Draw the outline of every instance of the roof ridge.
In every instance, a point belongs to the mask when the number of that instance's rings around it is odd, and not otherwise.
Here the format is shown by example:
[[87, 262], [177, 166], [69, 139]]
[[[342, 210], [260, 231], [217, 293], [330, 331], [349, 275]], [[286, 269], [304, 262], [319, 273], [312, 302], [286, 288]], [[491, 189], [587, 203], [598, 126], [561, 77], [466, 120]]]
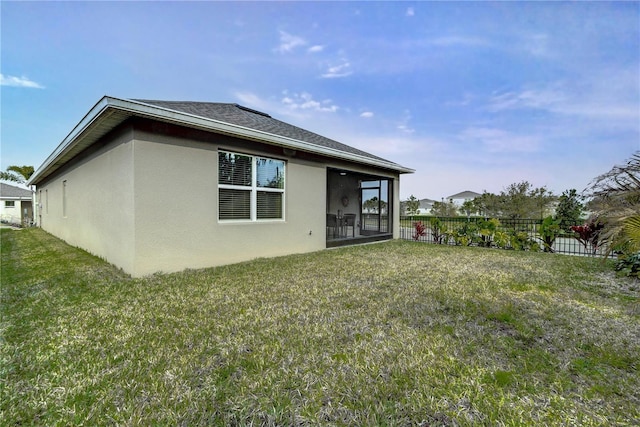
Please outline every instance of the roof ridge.
[[220, 102], [204, 101], [182, 100], [172, 100], [150, 99], [138, 99], [132, 98], [129, 100], [143, 103], [150, 102], [174, 103], [195, 104], [204, 104], [227, 105], [238, 105], [237, 103], [229, 102]]

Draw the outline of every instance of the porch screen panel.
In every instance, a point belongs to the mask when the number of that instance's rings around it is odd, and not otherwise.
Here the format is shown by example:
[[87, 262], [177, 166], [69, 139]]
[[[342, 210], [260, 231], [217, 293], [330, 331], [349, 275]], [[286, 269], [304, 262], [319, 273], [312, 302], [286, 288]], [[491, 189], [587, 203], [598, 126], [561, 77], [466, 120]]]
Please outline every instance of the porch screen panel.
[[390, 207], [389, 203], [390, 197], [390, 189], [389, 180], [385, 179], [377, 180], [363, 181], [361, 184], [361, 196], [362, 200], [361, 213], [363, 219], [362, 228], [363, 231], [374, 233], [388, 233], [390, 229]]
[[390, 229], [389, 224], [390, 217], [389, 194], [389, 186], [387, 180], [381, 180], [380, 183], [380, 232], [389, 232]]

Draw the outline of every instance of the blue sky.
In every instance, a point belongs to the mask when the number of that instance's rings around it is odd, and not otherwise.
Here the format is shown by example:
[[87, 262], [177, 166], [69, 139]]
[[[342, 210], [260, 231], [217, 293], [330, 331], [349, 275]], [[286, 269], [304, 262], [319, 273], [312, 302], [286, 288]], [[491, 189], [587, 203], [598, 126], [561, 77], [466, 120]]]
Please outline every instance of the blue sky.
[[123, 98], [234, 102], [266, 112], [277, 118], [415, 169], [416, 173], [402, 176], [400, 197], [441, 198], [463, 190], [499, 192], [509, 184], [525, 180], [559, 193], [572, 187], [582, 191], [594, 177], [625, 161], [640, 148], [640, 3], [634, 2], [233, 2], [1, 2], [1, 166], [29, 164], [38, 167], [103, 94]]

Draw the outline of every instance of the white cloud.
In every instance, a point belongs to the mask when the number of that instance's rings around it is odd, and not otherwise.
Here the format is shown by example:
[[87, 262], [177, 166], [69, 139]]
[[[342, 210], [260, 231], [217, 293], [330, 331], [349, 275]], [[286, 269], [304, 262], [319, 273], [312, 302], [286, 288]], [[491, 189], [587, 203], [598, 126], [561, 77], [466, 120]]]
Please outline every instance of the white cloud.
[[524, 41], [523, 46], [526, 51], [530, 54], [534, 56], [545, 56], [549, 55], [549, 37], [545, 34], [534, 34], [527, 37]]
[[317, 101], [313, 99], [312, 95], [306, 92], [289, 94], [286, 90], [281, 102], [290, 109], [295, 110], [307, 110], [321, 112], [335, 112], [340, 108], [329, 99], [321, 101]]
[[550, 109], [554, 106], [566, 102], [566, 95], [560, 90], [556, 88], [551, 88], [542, 90], [533, 90], [529, 89], [518, 92], [507, 92], [503, 94], [493, 96], [490, 100], [488, 107], [489, 111], [496, 112], [505, 110], [529, 108], [540, 109]]
[[323, 78], [337, 78], [346, 77], [352, 74], [351, 65], [349, 62], [345, 61], [341, 64], [336, 66], [330, 66], [325, 73], [320, 76]]
[[502, 129], [478, 127], [473, 127], [465, 130], [459, 135], [460, 139], [467, 143], [476, 144], [481, 144], [487, 152], [496, 153], [522, 152], [529, 153], [538, 151], [541, 145], [539, 139], [533, 136], [519, 135]]
[[286, 53], [290, 52], [299, 47], [307, 45], [307, 41], [300, 37], [292, 35], [284, 31], [280, 31], [280, 45], [275, 50], [281, 53]]
[[484, 39], [476, 37], [454, 36], [444, 36], [435, 38], [429, 40], [429, 44], [442, 47], [465, 46], [477, 47], [482, 46], [487, 46], [490, 44]]
[[465, 92], [462, 97], [463, 98], [448, 101], [444, 103], [444, 106], [449, 107], [465, 107], [471, 104], [473, 101], [475, 97], [474, 95], [468, 92]]
[[413, 7], [408, 7], [406, 11], [406, 16], [411, 17], [415, 15], [415, 11]]
[[367, 111], [360, 114], [360, 117], [366, 118], [370, 118], [374, 116], [374, 113], [369, 111]]
[[613, 72], [611, 78], [600, 81], [596, 78], [581, 81], [570, 84], [557, 83], [541, 88], [530, 88], [498, 94], [490, 98], [487, 107], [488, 111], [495, 112], [523, 109], [537, 109], [556, 114], [593, 119], [609, 120], [613, 119], [637, 123], [640, 118], [640, 111], [633, 94], [638, 94], [638, 86], [636, 82], [625, 77], [624, 73], [618, 73], [617, 78], [613, 77]]
[[38, 83], [31, 80], [25, 76], [20, 77], [4, 75], [5, 74], [0, 74], [0, 85], [3, 86], [21, 87], [28, 88], [35, 88], [42, 89], [45, 87]]
[[409, 126], [409, 123], [412, 117], [409, 111], [407, 110], [404, 115], [403, 119], [396, 125], [397, 129], [405, 133], [410, 134], [414, 132], [416, 130]]
[[272, 102], [270, 102], [261, 98], [257, 95], [251, 92], [235, 92], [234, 95], [241, 103], [249, 107], [254, 108], [258, 110], [263, 111], [268, 114], [271, 114], [270, 111], [274, 111], [275, 107]]
[[263, 98], [254, 93], [245, 91], [238, 91], [233, 94], [239, 103], [266, 113], [274, 117], [281, 116], [286, 116], [293, 120], [298, 125], [304, 127], [309, 119], [313, 119], [315, 124], [319, 116], [312, 113], [334, 113], [341, 109], [329, 99], [325, 99], [321, 101], [315, 100], [311, 94], [306, 92], [296, 93], [291, 93], [285, 89], [281, 98], [270, 97], [268, 98]]
[[309, 47], [307, 51], [310, 53], [314, 53], [321, 52], [324, 50], [324, 46], [322, 45], [314, 45], [314, 46]]

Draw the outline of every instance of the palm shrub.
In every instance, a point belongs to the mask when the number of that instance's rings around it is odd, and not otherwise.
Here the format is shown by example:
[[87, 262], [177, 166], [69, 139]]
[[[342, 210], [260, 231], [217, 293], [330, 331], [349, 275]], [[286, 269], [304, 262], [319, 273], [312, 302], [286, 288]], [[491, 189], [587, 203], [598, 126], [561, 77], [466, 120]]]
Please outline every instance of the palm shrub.
[[478, 230], [479, 238], [478, 243], [480, 246], [491, 247], [493, 242], [494, 234], [495, 236], [496, 231], [500, 225], [500, 221], [495, 218], [479, 221], [478, 224], [479, 232]]
[[509, 238], [509, 243], [512, 249], [517, 250], [529, 251], [536, 252], [540, 250], [540, 247], [538, 243], [530, 237], [528, 233], [523, 231], [511, 231]]
[[12, 165], [8, 166], [6, 171], [0, 171], [0, 180], [16, 182], [21, 184], [27, 182], [34, 172], [34, 167], [25, 165], [23, 166]]
[[618, 274], [626, 276], [635, 277], [640, 277], [640, 251], [632, 254], [624, 254], [620, 256], [616, 265], [616, 269]]
[[478, 228], [476, 224], [472, 222], [466, 222], [453, 231], [451, 235], [455, 244], [459, 246], [468, 246], [472, 245], [475, 241], [478, 230]]
[[610, 255], [612, 250], [621, 251], [622, 257], [631, 255], [640, 251], [640, 152], [635, 152], [624, 165], [614, 166], [610, 171], [595, 178], [586, 193], [593, 198], [589, 205], [597, 224], [601, 224], [602, 229], [598, 231], [597, 240], [600, 245], [606, 245], [607, 250], [606, 255]]
[[442, 221], [437, 217], [433, 217], [429, 219], [430, 223], [433, 239], [434, 243], [439, 244], [446, 243], [446, 238], [448, 238], [446, 225], [442, 223]]
[[543, 221], [540, 226], [539, 231], [540, 236], [543, 243], [544, 252], [554, 252], [552, 247], [556, 239], [562, 232], [561, 221], [551, 216], [547, 216]]

